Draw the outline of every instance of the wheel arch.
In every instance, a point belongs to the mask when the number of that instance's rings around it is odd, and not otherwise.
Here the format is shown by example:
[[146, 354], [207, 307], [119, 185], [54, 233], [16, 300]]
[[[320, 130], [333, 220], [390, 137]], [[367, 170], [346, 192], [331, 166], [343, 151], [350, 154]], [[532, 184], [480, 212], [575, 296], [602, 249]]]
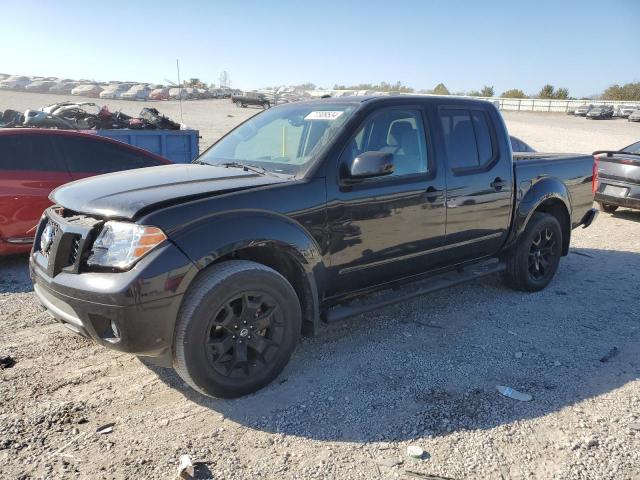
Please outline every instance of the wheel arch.
[[563, 239], [562, 254], [564, 256], [568, 254], [571, 234], [571, 201], [570, 194], [565, 184], [557, 178], [551, 177], [546, 177], [533, 185], [524, 195], [517, 208], [516, 223], [516, 237], [519, 238], [524, 231], [534, 213], [540, 212], [552, 215], [557, 219], [560, 225]]
[[199, 276], [211, 266], [228, 260], [239, 259], [252, 261], [270, 267], [285, 277], [296, 291], [303, 312], [302, 333], [312, 337], [318, 329], [320, 318], [320, 304], [318, 283], [321, 283], [324, 276], [324, 266], [319, 246], [312, 236], [300, 225], [288, 217], [275, 214], [267, 214], [258, 212], [247, 215], [246, 211], [242, 216], [225, 215], [182, 233], [173, 240], [193, 262], [200, 271]]

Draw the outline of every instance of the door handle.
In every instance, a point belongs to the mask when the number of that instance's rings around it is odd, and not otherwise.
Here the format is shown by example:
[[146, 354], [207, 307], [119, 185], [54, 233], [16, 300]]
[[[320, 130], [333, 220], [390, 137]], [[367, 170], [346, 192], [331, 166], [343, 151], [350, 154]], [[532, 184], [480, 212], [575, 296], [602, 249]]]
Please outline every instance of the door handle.
[[497, 191], [500, 191], [506, 184], [500, 177], [496, 177], [493, 182], [490, 183], [490, 186]]
[[430, 186], [426, 189], [426, 193], [425, 195], [426, 199], [429, 203], [433, 203], [438, 197], [440, 195], [441, 191], [437, 189], [432, 186]]

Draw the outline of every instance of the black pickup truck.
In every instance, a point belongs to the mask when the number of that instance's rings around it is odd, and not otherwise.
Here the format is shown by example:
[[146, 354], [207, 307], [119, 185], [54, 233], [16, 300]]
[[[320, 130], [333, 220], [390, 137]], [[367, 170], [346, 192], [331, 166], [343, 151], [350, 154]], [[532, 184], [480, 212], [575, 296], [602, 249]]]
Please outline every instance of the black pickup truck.
[[231, 102], [233, 103], [238, 107], [246, 108], [249, 105], [253, 105], [262, 107], [263, 109], [267, 109], [271, 107], [271, 104], [267, 97], [263, 94], [255, 92], [247, 92], [242, 95], [231, 95]]
[[323, 320], [328, 323], [489, 274], [502, 273], [509, 286], [532, 293], [545, 287], [555, 275], [561, 256], [568, 254], [572, 228], [590, 225], [593, 219], [593, 156], [526, 154], [514, 158], [503, 119], [492, 103], [467, 99], [411, 96], [329, 99], [283, 105], [258, 114], [229, 133], [191, 164], [156, 167], [94, 177], [57, 188], [50, 198], [57, 204], [45, 211], [37, 231], [29, 267], [35, 291], [45, 309], [71, 329], [107, 347], [151, 358], [159, 365], [173, 366], [187, 383], [204, 394], [233, 398], [257, 390], [272, 381], [287, 363], [301, 334], [312, 335]]

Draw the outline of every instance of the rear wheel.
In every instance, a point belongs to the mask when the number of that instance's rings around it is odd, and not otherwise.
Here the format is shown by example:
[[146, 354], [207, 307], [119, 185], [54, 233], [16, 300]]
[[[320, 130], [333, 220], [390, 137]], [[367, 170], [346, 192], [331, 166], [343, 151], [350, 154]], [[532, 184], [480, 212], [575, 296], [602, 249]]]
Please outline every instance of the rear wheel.
[[613, 213], [618, 209], [618, 205], [607, 204], [602, 202], [598, 202], [599, 208], [603, 211], [607, 213]]
[[186, 295], [178, 317], [174, 346], [174, 368], [188, 385], [206, 395], [227, 398], [237, 397], [256, 391], [271, 382], [282, 370], [287, 363], [297, 343], [301, 327], [301, 309], [294, 289], [284, 277], [271, 268], [249, 261], [235, 260], [221, 263], [212, 267], [198, 278]]
[[507, 261], [507, 270], [504, 277], [508, 286], [518, 290], [533, 292], [541, 290], [547, 286], [553, 278], [558, 267], [562, 249], [562, 232], [558, 220], [552, 215], [540, 212], [533, 215], [521, 236], [515, 249]]

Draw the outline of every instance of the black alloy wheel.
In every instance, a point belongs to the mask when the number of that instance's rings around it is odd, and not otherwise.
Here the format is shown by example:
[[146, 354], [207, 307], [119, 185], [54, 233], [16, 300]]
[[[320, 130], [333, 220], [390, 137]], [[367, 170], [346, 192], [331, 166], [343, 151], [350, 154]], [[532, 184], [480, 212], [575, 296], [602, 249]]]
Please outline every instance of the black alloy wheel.
[[534, 292], [544, 289], [552, 280], [558, 268], [563, 248], [563, 239], [561, 226], [557, 218], [547, 213], [535, 212], [529, 220], [525, 229], [519, 236], [517, 244], [504, 259], [507, 266], [504, 276], [506, 284], [512, 288], [523, 291]]
[[252, 291], [235, 294], [212, 316], [207, 336], [204, 341], [208, 359], [212, 368], [222, 375], [232, 378], [247, 378], [265, 369], [273, 358], [282, 340], [284, 332], [284, 321], [281, 317], [281, 312], [275, 300], [266, 292]]
[[200, 273], [186, 292], [178, 315], [173, 343], [173, 365], [179, 375], [194, 389], [206, 395], [224, 398], [233, 398], [257, 391], [272, 381], [284, 368], [294, 350], [301, 332], [302, 318], [300, 303], [295, 290], [285, 277], [276, 271], [262, 264], [245, 260], [228, 260], [211, 266]]
[[549, 274], [552, 263], [557, 254], [556, 250], [558, 247], [553, 231], [549, 228], [544, 228], [535, 235], [531, 243], [528, 260], [528, 270], [531, 276], [536, 280], [542, 279]]

